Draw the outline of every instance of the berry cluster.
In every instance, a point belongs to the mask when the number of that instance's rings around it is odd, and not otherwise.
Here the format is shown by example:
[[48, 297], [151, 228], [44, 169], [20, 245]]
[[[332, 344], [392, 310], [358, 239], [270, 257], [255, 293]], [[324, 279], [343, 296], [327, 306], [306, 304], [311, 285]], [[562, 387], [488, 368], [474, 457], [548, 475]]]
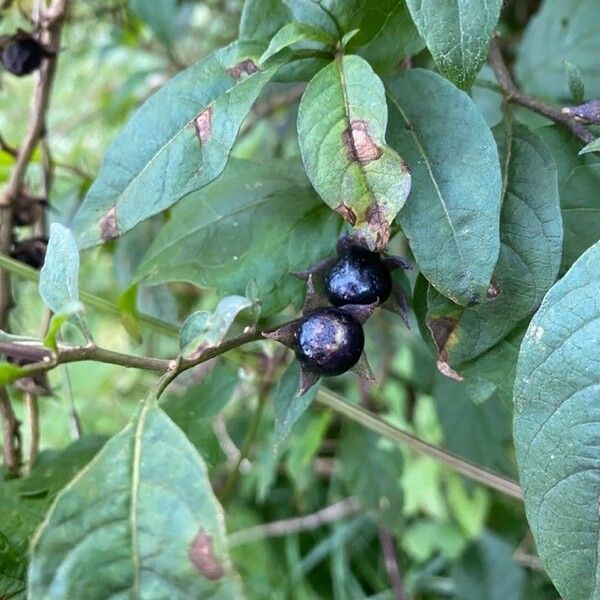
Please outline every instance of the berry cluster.
[[[406, 305], [402, 290], [393, 285], [391, 271], [399, 267], [410, 268], [404, 260], [398, 257], [384, 257], [365, 248], [352, 238], [344, 237], [338, 242], [338, 257], [326, 260], [305, 272], [298, 274], [308, 280], [307, 295], [302, 318], [266, 335], [292, 348], [302, 367], [300, 394], [304, 393], [322, 376], [333, 376], [342, 374], [351, 369], [362, 376], [373, 378], [363, 353], [365, 338], [362, 325], [377, 306], [386, 303], [386, 307], [398, 312], [406, 319]], [[315, 291], [315, 281], [323, 287], [327, 298], [332, 306], [328, 306], [321, 295]]]

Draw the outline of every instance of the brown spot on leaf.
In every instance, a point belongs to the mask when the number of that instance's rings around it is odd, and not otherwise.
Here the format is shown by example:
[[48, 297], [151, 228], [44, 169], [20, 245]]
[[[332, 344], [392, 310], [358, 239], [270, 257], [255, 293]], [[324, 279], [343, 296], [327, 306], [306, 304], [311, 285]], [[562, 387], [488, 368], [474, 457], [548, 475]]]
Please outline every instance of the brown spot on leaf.
[[116, 213], [116, 206], [113, 206], [106, 214], [103, 218], [100, 223], [101, 231], [101, 236], [103, 241], [108, 241], [117, 238], [120, 234], [117, 222]]
[[443, 351], [449, 338], [456, 326], [458, 321], [455, 319], [447, 317], [443, 317], [428, 321], [427, 325], [431, 333], [439, 353]]
[[227, 68], [227, 73], [235, 79], [238, 80], [245, 74], [248, 75], [252, 74], [258, 71], [257, 65], [250, 59], [245, 59], [239, 63], [228, 69]]
[[436, 363], [438, 369], [443, 375], [452, 379], [461, 382], [465, 379], [450, 366], [445, 358], [441, 355], [439, 355]]
[[352, 161], [359, 162], [363, 167], [380, 158], [382, 154], [382, 150], [375, 143], [369, 134], [367, 122], [362, 120], [352, 120], [349, 127], [342, 133], [343, 142], [348, 158]]
[[438, 350], [438, 355], [436, 363], [439, 371], [445, 376], [457, 381], [462, 381], [465, 379], [451, 367], [448, 362], [448, 357], [446, 345], [456, 326], [458, 321], [454, 319], [446, 317], [435, 319], [427, 322], [427, 324]]
[[390, 234], [390, 224], [386, 217], [382, 208], [377, 202], [373, 202], [367, 210], [366, 216], [369, 229], [374, 233], [375, 241], [375, 251], [379, 251], [385, 248], [389, 242]]
[[194, 119], [193, 123], [198, 136], [202, 144], [206, 143], [210, 139], [212, 132], [212, 109], [213, 108], [209, 107], [204, 110]]
[[346, 205], [347, 204], [342, 203], [337, 207], [334, 210], [345, 220], [353, 226], [355, 225], [357, 220], [356, 215], [351, 208]]
[[193, 542], [188, 554], [190, 559], [202, 576], [211, 581], [217, 580], [223, 577], [225, 573], [222, 565], [216, 557], [214, 553], [212, 536], [202, 529], [201, 529]]

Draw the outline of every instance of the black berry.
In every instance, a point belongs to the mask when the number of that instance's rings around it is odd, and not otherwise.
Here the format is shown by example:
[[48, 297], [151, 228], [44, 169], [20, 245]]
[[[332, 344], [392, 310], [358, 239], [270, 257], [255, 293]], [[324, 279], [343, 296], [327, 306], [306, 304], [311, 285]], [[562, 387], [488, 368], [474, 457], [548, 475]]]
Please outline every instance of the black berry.
[[27, 75], [38, 69], [45, 54], [44, 50], [40, 44], [31, 37], [26, 39], [14, 39], [6, 44], [3, 48], [0, 56], [0, 60], [5, 69], [16, 76], [22, 76]]
[[342, 374], [351, 368], [358, 362], [364, 347], [364, 334], [361, 323], [351, 315], [336, 308], [322, 308], [310, 313], [300, 320], [295, 332], [295, 354], [304, 369], [313, 373], [329, 376]]
[[333, 265], [326, 277], [326, 289], [329, 300], [335, 306], [341, 306], [349, 304], [371, 304], [377, 301], [382, 303], [389, 298], [392, 288], [392, 280], [389, 268], [382, 260], [379, 254], [360, 248], [352, 248]]
[[39, 269], [43, 266], [48, 244], [48, 239], [44, 237], [36, 237], [16, 242], [14, 245], [11, 255], [15, 259], [28, 265], [34, 268]]

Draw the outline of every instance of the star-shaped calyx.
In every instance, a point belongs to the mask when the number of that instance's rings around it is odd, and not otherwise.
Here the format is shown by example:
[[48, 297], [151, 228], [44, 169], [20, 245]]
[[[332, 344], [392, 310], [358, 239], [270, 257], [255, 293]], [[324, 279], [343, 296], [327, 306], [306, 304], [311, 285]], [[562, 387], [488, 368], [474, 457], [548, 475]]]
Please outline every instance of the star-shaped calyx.
[[335, 376], [351, 370], [360, 376], [373, 381], [374, 377], [364, 353], [364, 336], [362, 325], [372, 313], [378, 303], [332, 307], [328, 305], [324, 296], [316, 292], [312, 277], [309, 273], [307, 281], [307, 292], [301, 318], [284, 325], [272, 332], [262, 334], [267, 338], [275, 340], [294, 350], [295, 354], [301, 365], [301, 374], [299, 395], [303, 395], [323, 376]]

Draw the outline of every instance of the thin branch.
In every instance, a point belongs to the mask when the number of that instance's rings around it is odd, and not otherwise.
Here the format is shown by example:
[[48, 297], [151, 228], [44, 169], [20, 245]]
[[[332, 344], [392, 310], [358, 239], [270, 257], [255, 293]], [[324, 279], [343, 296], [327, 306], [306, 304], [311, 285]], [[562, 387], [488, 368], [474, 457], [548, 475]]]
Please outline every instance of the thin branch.
[[[168, 360], [135, 356], [111, 351], [97, 346], [69, 347], [60, 346], [57, 353], [46, 354], [50, 351], [40, 345], [18, 344], [7, 342], [0, 343], [0, 351], [10, 356], [30, 357], [34, 354], [43, 356], [39, 361], [22, 367], [23, 376], [30, 376], [36, 373], [50, 370], [60, 364], [89, 360], [164, 373], [157, 387], [156, 397], [182, 372], [245, 344], [263, 338], [263, 332], [252, 330], [224, 341], [220, 345], [206, 349], [196, 360]], [[430, 444], [385, 422], [364, 408], [350, 404], [333, 392], [322, 387], [317, 394], [316, 401], [368, 428], [400, 444], [407, 446], [417, 453], [428, 456], [464, 475], [478, 482], [522, 501], [522, 493], [518, 483], [513, 480], [478, 466], [436, 446]]]
[[[28, 124], [24, 139], [16, 152], [15, 161], [6, 187], [0, 195], [0, 254], [10, 254], [13, 237], [13, 204], [22, 189], [28, 168], [35, 149], [45, 135], [45, 125], [50, 95], [55, 74], [63, 20], [66, 12], [69, 0], [54, 0], [46, 12], [34, 15], [36, 24], [41, 26], [41, 42], [52, 51], [42, 61], [38, 75], [38, 82], [35, 90]], [[8, 469], [15, 468], [15, 459], [20, 457], [20, 441], [17, 434], [19, 429], [14, 430], [14, 415], [10, 406], [10, 400], [5, 390], [0, 390], [5, 429], [5, 435], [4, 452], [4, 459]], [[0, 330], [8, 330], [9, 313], [13, 306], [10, 273], [0, 268]], [[42, 4], [37, 2], [36, 6], [41, 10]]]
[[379, 538], [384, 558], [385, 567], [391, 584], [395, 600], [406, 600], [406, 596], [396, 555], [396, 551], [393, 537], [389, 530], [384, 527], [379, 527]]
[[559, 109], [527, 95], [517, 87], [503, 58], [498, 36], [494, 36], [490, 44], [489, 61], [495, 73], [497, 81], [502, 89], [506, 100], [517, 104], [546, 117], [565, 128], [584, 144], [588, 144], [596, 138], [589, 130], [572, 116], [563, 112]]
[[21, 464], [21, 447], [20, 424], [12, 408], [6, 388], [0, 386], [0, 415], [2, 416], [3, 438], [3, 449], [5, 466], [9, 473], [16, 474], [19, 472]]
[[517, 499], [522, 500], [522, 492], [517, 482], [513, 480], [478, 466], [436, 446], [422, 440], [385, 422], [363, 408], [349, 403], [333, 392], [321, 386], [316, 397], [316, 401], [324, 405], [369, 429], [399, 444], [404, 445], [418, 453], [432, 458], [456, 471], [476, 481]]
[[38, 397], [35, 393], [27, 392], [23, 395], [27, 413], [27, 423], [29, 431], [28, 449], [27, 456], [27, 471], [30, 472], [34, 465], [38, 455], [39, 449], [40, 430], [39, 427], [39, 408]]
[[521, 550], [517, 549], [513, 554], [513, 559], [520, 565], [531, 570], [540, 572], [544, 572], [544, 569], [538, 556], [528, 554]]
[[256, 526], [233, 533], [228, 537], [228, 543], [230, 547], [249, 543], [269, 537], [281, 537], [307, 531], [311, 531], [323, 526], [352, 516], [362, 511], [362, 507], [356, 498], [349, 497], [308, 515], [277, 521]]
[[157, 372], [165, 373], [172, 368], [172, 361], [162, 359], [142, 357], [113, 351], [94, 345], [72, 347], [59, 345], [58, 352], [54, 353], [49, 349], [41, 345], [11, 343], [7, 342], [0, 342], [0, 353], [12, 358], [34, 361], [22, 367], [23, 378], [37, 373], [49, 371], [59, 365], [77, 362], [92, 361]]
[[18, 149], [15, 148], [9, 144], [8, 143], [2, 135], [0, 132], [0, 150], [14, 157], [16, 157], [18, 153]]

